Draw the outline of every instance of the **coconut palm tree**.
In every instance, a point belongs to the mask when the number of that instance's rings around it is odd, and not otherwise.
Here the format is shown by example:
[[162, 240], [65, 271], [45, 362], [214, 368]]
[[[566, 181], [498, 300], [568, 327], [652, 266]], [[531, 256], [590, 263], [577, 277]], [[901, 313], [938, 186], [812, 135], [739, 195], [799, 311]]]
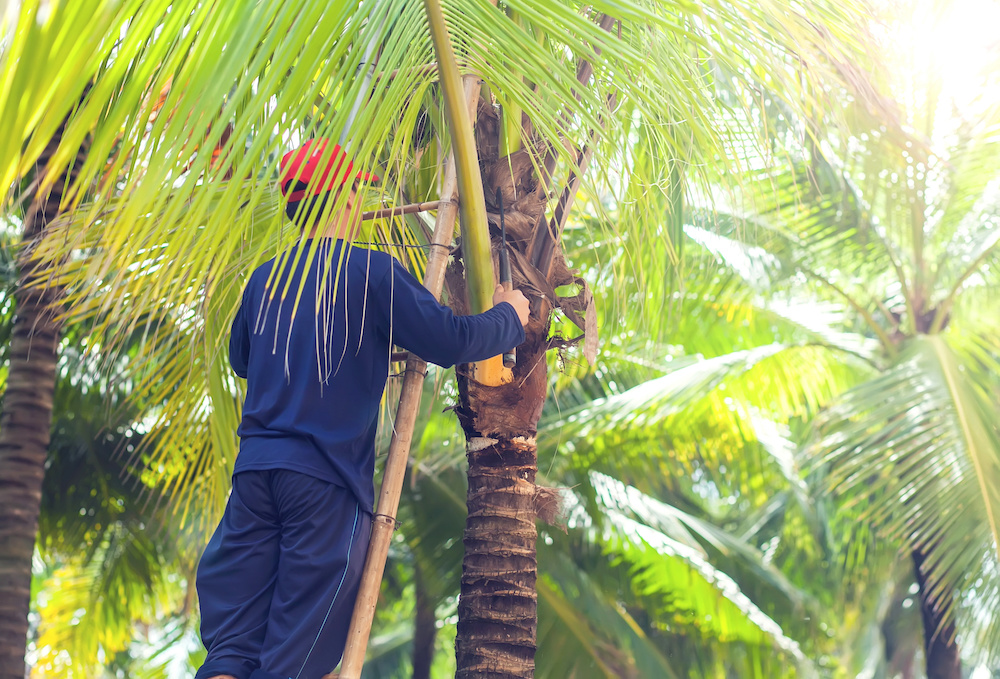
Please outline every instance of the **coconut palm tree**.
[[0, 656], [1, 671], [20, 675], [24, 662], [24, 645], [20, 639], [27, 634], [32, 555], [36, 536], [51, 421], [60, 335], [59, 312], [60, 288], [49, 283], [49, 266], [36, 257], [34, 250], [49, 226], [65, 208], [64, 195], [76, 181], [84, 162], [87, 147], [81, 146], [66, 168], [54, 162], [65, 128], [64, 121], [41, 152], [27, 192], [22, 198], [27, 206], [17, 261], [21, 279], [14, 294], [16, 316], [10, 336], [9, 360], [0, 425], [0, 487], [4, 488], [0, 502], [0, 533], [4, 547], [0, 552]]
[[39, 620], [29, 655], [33, 676], [76, 678], [103, 677], [110, 666], [126, 667], [125, 676], [139, 676], [143, 661], [156, 667], [156, 655], [179, 657], [185, 644], [196, 650], [196, 620], [193, 582], [198, 553], [197, 545], [207, 537], [178, 530], [170, 507], [156, 501], [152, 478], [132, 453], [142, 445], [142, 416], [137, 403], [128, 399], [129, 376], [110, 371], [79, 342], [86, 337], [73, 332], [63, 349], [53, 409], [52, 439], [49, 447], [37, 544], [40, 564], [34, 606]]
[[[749, 261], [774, 282], [761, 305], [783, 315], [794, 314], [805, 319], [829, 316], [841, 319], [827, 331], [835, 335], [860, 331], [862, 336], [837, 352], [854, 367], [856, 383], [814, 416], [815, 438], [805, 449], [811, 459], [812, 481], [833, 492], [840, 510], [852, 518], [840, 520], [844, 557], [862, 571], [871, 568], [871, 559], [884, 560], [883, 549], [910, 554], [912, 568], [901, 576], [907, 582], [916, 577], [923, 616], [929, 676], [958, 677], [961, 665], [955, 632], [970, 640], [970, 655], [992, 648], [995, 627], [991, 617], [966, 593], [973, 588], [988, 600], [991, 595], [995, 536], [989, 518], [994, 511], [995, 459], [998, 452], [995, 393], [997, 359], [996, 328], [987, 310], [994, 306], [991, 258], [996, 239], [994, 227], [986, 223], [976, 243], [963, 244], [977, 252], [965, 257], [965, 268], [953, 275], [936, 269], [937, 290], [928, 290], [927, 307], [910, 298], [909, 307], [923, 314], [923, 320], [909, 321], [904, 300], [913, 281], [908, 276], [880, 284], [868, 276], [881, 265], [893, 273], [892, 256], [912, 267], [912, 251], [887, 236], [858, 205], [853, 189], [842, 192], [848, 178], [818, 195], [792, 187], [792, 172], [771, 175], [766, 182], [775, 197], [774, 207], [751, 220], [756, 237], [747, 239], [745, 226], [734, 228], [731, 243], [711, 243], [716, 252], [726, 251], [734, 270], [746, 274]], [[932, 332], [933, 318], [943, 304], [954, 309], [946, 324]], [[847, 259], [854, 257], [851, 268], [871, 268], [854, 280], [844, 277]], [[976, 268], [982, 277], [965, 290], [959, 279]], [[929, 230], [928, 239], [950, 240], [952, 236]], [[873, 528], [858, 530], [859, 518]], [[703, 230], [696, 237], [709, 241]]]
[[[70, 31], [74, 59], [64, 75], [47, 60], [67, 42], [41, 40], [71, 24], [67, 10], [12, 22], [3, 60], [4, 78], [15, 80], [29, 61], [16, 56], [36, 49], [65, 91], [82, 74], [94, 74], [94, 84], [66, 131], [57, 157], [72, 157], [86, 133], [94, 133], [89, 159], [71, 188], [90, 200], [39, 248], [40, 255], [59, 263], [63, 282], [78, 313], [96, 317], [103, 348], [114, 357], [126, 339], [141, 331], [147, 339], [135, 356], [138, 397], [164, 404], [150, 433], [169, 494], [182, 512], [196, 497], [217, 513], [228, 490], [240, 389], [226, 369], [224, 336], [246, 271], [289, 240], [271, 184], [279, 154], [305, 136], [329, 136], [346, 143], [360, 165], [380, 165], [389, 180], [367, 200], [394, 204], [437, 198], [442, 163], [453, 145], [460, 178], [463, 256], [448, 288], [452, 305], [474, 310], [491, 268], [485, 205], [476, 196], [502, 194], [516, 282], [536, 299], [528, 343], [519, 351], [511, 383], [497, 387], [462, 369], [460, 415], [469, 436], [473, 477], [458, 671], [467, 675], [501, 664], [513, 677], [532, 674], [535, 640], [535, 431], [544, 400], [550, 313], [558, 307], [589, 333], [588, 352], [596, 346], [589, 292], [566, 268], [559, 243], [577, 189], [609, 192], [631, 204], [619, 233], [631, 233], [635, 244], [658, 228], [666, 211], [677, 227], [681, 196], [740, 165], [733, 142], [752, 143], [757, 134], [738, 132], [753, 118], [757, 93], [766, 90], [796, 111], [820, 106], [827, 80], [862, 85], [844, 65], [865, 57], [855, 53], [859, 7], [838, 1], [792, 12], [783, 3], [716, 0], [693, 7], [646, 1], [581, 5], [571, 2], [485, 4], [461, 0], [448, 3], [442, 18], [401, 0], [376, 0], [334, 5], [316, 0], [246, 4], [185, 2], [85, 3], [111, 38]], [[17, 93], [37, 115], [16, 119], [14, 143], [0, 148], [0, 168], [13, 179], [34, 160], [46, 131], [51, 90], [32, 83]], [[475, 144], [444, 120], [454, 117], [454, 71], [446, 68], [440, 46], [451, 43], [463, 72], [482, 79]], [[376, 242], [427, 245], [421, 223], [410, 216], [405, 223], [384, 223], [374, 233]], [[488, 554], [503, 534], [516, 537], [504, 560]], [[402, 247], [418, 271], [424, 259], [419, 249]], [[578, 295], [559, 296], [563, 284], [579, 285]], [[199, 330], [177, 342], [176, 327]], [[517, 530], [497, 531], [513, 515]], [[715, 96], [722, 82], [732, 97]], [[512, 403], [507, 419], [493, 416]], [[550, 207], [548, 195], [564, 196]]]
[[[996, 131], [1000, 125], [1000, 107], [985, 94], [970, 103], [942, 86], [935, 73], [901, 71], [901, 77], [887, 83], [886, 96], [897, 96], [900, 127], [889, 128], [861, 113], [838, 144], [804, 145], [785, 162], [760, 170], [757, 186], [732, 202], [740, 208], [732, 214], [708, 213], [687, 227], [690, 235], [714, 252], [744, 282], [746, 294], [778, 312], [808, 318], [834, 313], [834, 330], [862, 336], [838, 354], [857, 365], [856, 382], [812, 417], [813, 436], [804, 449], [813, 482], [831, 493], [841, 528], [842, 558], [863, 581], [874, 560], [906, 559], [896, 577], [903, 590], [913, 584], [921, 616], [928, 677], [961, 677], [963, 660], [995, 662], [998, 627], [991, 602], [997, 597], [997, 523], [1000, 446], [996, 392], [1000, 353], [997, 308], [1000, 231], [996, 224]], [[918, 2], [914, 14], [928, 11]]]
[[[127, 358], [109, 366], [93, 347], [87, 322], [62, 328], [52, 401], [52, 424], [42, 485], [31, 605], [35, 614], [28, 654], [33, 675], [70, 678], [104, 676], [108, 660], [119, 666], [129, 661], [127, 676], [140, 676], [142, 657], [128, 658], [127, 649], [145, 638], [149, 656], [158, 644], [175, 644], [186, 633], [193, 643], [193, 590], [186, 586], [193, 579], [198, 545], [205, 538], [177, 532], [171, 508], [155, 501], [154, 477], [134, 454], [143, 439], [142, 413], [152, 407], [131, 397], [131, 373]], [[8, 233], [0, 242], [0, 362], [9, 365], [17, 314], [16, 301], [20, 284], [14, 236]], [[0, 383], [4, 388], [8, 373], [3, 372]], [[152, 626], [152, 639], [145, 632]], [[146, 664], [156, 666], [155, 657]]]

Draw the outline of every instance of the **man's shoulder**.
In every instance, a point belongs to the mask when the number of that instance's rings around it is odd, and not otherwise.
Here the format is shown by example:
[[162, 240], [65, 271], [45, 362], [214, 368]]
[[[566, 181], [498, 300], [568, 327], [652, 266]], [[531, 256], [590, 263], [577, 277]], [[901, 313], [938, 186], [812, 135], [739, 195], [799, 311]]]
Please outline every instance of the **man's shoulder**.
[[257, 266], [251, 273], [248, 278], [248, 285], [253, 282], [264, 281], [268, 280], [275, 266], [276, 258], [272, 258]]
[[272, 258], [264, 262], [256, 267], [251, 274], [253, 276], [267, 275], [272, 271], [278, 258], [273, 257]]
[[[338, 250], [328, 254], [331, 260], [325, 261], [324, 256], [318, 256], [314, 261], [314, 266], [333, 266], [337, 268], [343, 267], [344, 275], [356, 280], [361, 279], [367, 281], [368, 285], [377, 286], [388, 280], [397, 260], [387, 253], [353, 244], [345, 254]], [[285, 278], [284, 270], [290, 270], [296, 254], [294, 250], [285, 257], [274, 257], [261, 264], [253, 270], [248, 278], [248, 284], [263, 285], [276, 276], [281, 279]], [[344, 254], [343, 261], [339, 258]], [[275, 272], [276, 267], [281, 268]]]
[[370, 284], [378, 285], [387, 277], [393, 266], [394, 258], [387, 253], [355, 245], [350, 248], [347, 258], [352, 269], [359, 275], [363, 275]]

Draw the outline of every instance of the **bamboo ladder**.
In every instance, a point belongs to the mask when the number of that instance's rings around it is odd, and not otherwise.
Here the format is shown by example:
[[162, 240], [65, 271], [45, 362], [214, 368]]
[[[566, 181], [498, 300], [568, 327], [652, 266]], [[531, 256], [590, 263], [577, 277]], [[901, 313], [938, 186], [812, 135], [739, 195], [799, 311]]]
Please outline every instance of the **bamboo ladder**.
[[[411, 353], [406, 362], [399, 404], [396, 415], [364, 572], [357, 597], [340, 672], [339, 679], [359, 679], [367, 647], [376, 604], [397, 513], [427, 363]], [[440, 298], [458, 211], [458, 191], [456, 162], [453, 153], [448, 157], [432, 242], [423, 284], [436, 298]], [[466, 75], [463, 79], [465, 97], [470, 117], [475, 118], [480, 86], [480, 78]], [[338, 674], [326, 674], [324, 679], [336, 679]]]
[[[467, 275], [472, 311], [485, 311], [491, 304], [493, 275], [492, 266], [485, 269], [475, 264], [484, 257], [489, 262], [490, 244], [481, 179], [479, 175], [473, 131], [480, 91], [480, 78], [476, 76], [461, 77], [438, 0], [423, 0], [437, 57], [453, 144], [448, 158], [424, 282], [425, 286], [436, 298], [440, 298], [458, 210], [461, 206], [464, 229], [463, 249], [467, 263]], [[353, 613], [340, 673], [325, 675], [324, 679], [360, 679], [378, 595], [396, 518], [427, 363], [411, 353], [406, 362], [402, 387], [365, 565]], [[501, 355], [475, 365], [473, 373], [480, 382], [498, 384], [511, 375], [504, 367]], [[367, 47], [363, 63], [367, 63], [373, 50], [374, 40]], [[363, 87], [350, 118], [354, 116], [367, 87]], [[368, 70], [366, 86], [373, 70]], [[459, 192], [464, 203], [459, 205]], [[487, 0], [495, 6], [497, 0]]]

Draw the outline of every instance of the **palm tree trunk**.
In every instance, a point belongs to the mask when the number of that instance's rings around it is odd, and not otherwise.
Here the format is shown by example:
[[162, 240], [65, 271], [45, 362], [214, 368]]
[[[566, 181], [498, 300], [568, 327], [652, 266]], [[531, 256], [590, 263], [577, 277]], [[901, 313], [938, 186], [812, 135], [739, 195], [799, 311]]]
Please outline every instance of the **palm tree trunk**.
[[[65, 170], [51, 188], [32, 196], [23, 225], [23, 238], [17, 261], [22, 277], [15, 295], [16, 312], [10, 350], [10, 364], [0, 423], [0, 679], [24, 679], [33, 550], [37, 531], [42, 484], [49, 441], [60, 326], [54, 317], [61, 295], [60, 289], [46, 283], [47, 273], [33, 257], [32, 246], [59, 212], [61, 199], [68, 184], [74, 181], [83, 163], [85, 149], [81, 148], [71, 167]], [[57, 170], [47, 166], [62, 137], [64, 126], [58, 129], [38, 160], [39, 173], [37, 185], [44, 185], [44, 175]]]
[[[508, 679], [533, 677], [537, 630], [536, 551], [539, 488], [534, 484], [537, 471], [536, 427], [546, 398], [548, 331], [553, 298], [534, 298], [531, 316], [509, 380], [487, 366], [500, 366], [499, 361], [481, 363], [477, 369], [458, 371], [460, 404], [456, 411], [467, 438], [468, 472], [467, 515], [456, 646], [457, 674], [458, 679]], [[463, 264], [457, 261], [447, 275], [451, 306], [459, 313], [480, 313], [490, 306], [487, 297], [497, 267], [489, 255], [501, 245], [490, 248], [482, 182], [484, 176], [511, 183], [517, 182], [506, 161], [478, 148], [478, 142], [499, 150], [499, 135], [482, 130], [479, 118], [475, 138], [471, 126], [459, 117], [457, 68], [445, 65], [453, 62], [437, 0], [424, 0], [437, 54], [460, 180]], [[555, 288], [574, 280], [565, 266], [558, 243], [551, 234], [546, 248], [531, 255], [532, 264]], [[522, 249], [532, 244], [539, 228], [549, 232], [544, 216], [547, 197], [539, 182], [522, 184], [522, 218], [533, 212], [536, 231], [514, 247]], [[555, 153], [549, 151], [541, 184], [547, 185], [555, 165]], [[585, 59], [577, 73], [580, 83], [589, 83], [592, 68]], [[570, 277], [553, 283], [552, 265], [557, 259], [561, 267], [557, 278]], [[601, 28], [608, 30], [615, 20], [602, 16]], [[517, 195], [512, 185], [500, 194]], [[492, 164], [508, 171], [492, 172]], [[532, 193], [537, 205], [530, 207]]]
[[[467, 438], [468, 471], [467, 518], [464, 536], [464, 554], [456, 645], [457, 679], [508, 679], [533, 677], [537, 629], [537, 601], [536, 516], [550, 498], [541, 501], [535, 482], [537, 470], [536, 432], [546, 396], [547, 380], [546, 351], [552, 300], [534, 298], [525, 341], [518, 349], [511, 381], [491, 387], [474, 379], [477, 373], [459, 372], [460, 407], [455, 409]], [[533, 213], [534, 232], [525, 242], [511, 243], [554, 288], [571, 281], [561, 253], [545, 218], [546, 192], [536, 191], [529, 181], [512, 177], [506, 159], [479, 152], [479, 158], [489, 166], [483, 174], [501, 183], [504, 196], [535, 192], [538, 203], [533, 209], [521, 200], [522, 219]], [[448, 275], [451, 305], [460, 314], [477, 310], [466, 300], [461, 266], [457, 261]], [[580, 154], [569, 184], [584, 171], [590, 154]], [[559, 204], [557, 234], [570, 207], [572, 196]], [[584, 61], [579, 70], [581, 85], [590, 80], [589, 62]], [[539, 185], [548, 185], [554, 165], [539, 180]], [[543, 247], [536, 248], [541, 231], [548, 235]], [[601, 27], [608, 31], [614, 20], [602, 18]], [[492, 163], [507, 171], [493, 172]], [[519, 193], [508, 182], [521, 184]], [[545, 160], [554, 162], [553, 152]]]
[[923, 624], [927, 679], [962, 679], [962, 667], [959, 650], [956, 640], [956, 630], [953, 622], [943, 623], [943, 617], [940, 611], [942, 602], [938, 601], [936, 606], [929, 598], [929, 584], [923, 569], [927, 556], [922, 550], [915, 549], [910, 553], [914, 564], [915, 575], [919, 589], [920, 607]]
[[537, 448], [535, 440], [536, 428], [545, 398], [547, 369], [545, 364], [546, 328], [528, 326], [526, 342], [519, 347], [512, 383], [496, 387], [484, 386], [465, 376], [458, 377], [462, 403], [457, 412], [468, 439], [468, 516], [464, 536], [464, 556], [456, 647], [458, 678], [504, 679], [533, 677], [537, 625], [536, 496]]

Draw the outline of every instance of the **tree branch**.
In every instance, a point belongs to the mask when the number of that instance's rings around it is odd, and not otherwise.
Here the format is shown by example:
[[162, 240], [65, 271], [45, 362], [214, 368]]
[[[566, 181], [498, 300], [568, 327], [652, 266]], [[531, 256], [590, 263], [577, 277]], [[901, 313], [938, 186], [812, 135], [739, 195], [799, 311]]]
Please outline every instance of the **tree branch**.
[[[556, 215], [550, 224], [543, 212], [536, 224], [527, 254], [530, 262], [546, 276], [551, 268], [551, 263], [562, 227], [565, 223], [582, 174], [589, 164], [593, 151], [593, 143], [598, 133], [595, 129], [590, 132], [591, 143], [578, 153], [576, 165], [570, 176], [556, 209]], [[550, 149], [545, 158], [543, 182], [548, 187], [558, 159], [558, 153]], [[593, 74], [593, 66], [590, 60], [583, 59], [577, 69], [577, 80], [582, 85], [588, 85]], [[612, 16], [603, 13], [598, 25], [605, 31], [610, 31], [616, 21]], [[567, 105], [563, 118], [568, 122], [571, 111]], [[601, 52], [600, 47], [594, 47], [595, 55], [599, 56]], [[609, 104], [613, 106], [614, 97], [610, 97]], [[577, 93], [576, 100], [581, 99]]]
[[[534, 266], [547, 278], [550, 272], [555, 252], [555, 246], [559, 242], [581, 182], [591, 160], [598, 135], [598, 130], [590, 130], [590, 143], [578, 153], [576, 165], [571, 171], [565, 187], [558, 202], [552, 219], [544, 231], [548, 237], [540, 241], [537, 246], [537, 262], [533, 262]], [[607, 107], [610, 114], [617, 102], [617, 94], [608, 95]], [[603, 131], [605, 118], [600, 116], [601, 130]], [[536, 227], [535, 237], [537, 240], [540, 231]]]

